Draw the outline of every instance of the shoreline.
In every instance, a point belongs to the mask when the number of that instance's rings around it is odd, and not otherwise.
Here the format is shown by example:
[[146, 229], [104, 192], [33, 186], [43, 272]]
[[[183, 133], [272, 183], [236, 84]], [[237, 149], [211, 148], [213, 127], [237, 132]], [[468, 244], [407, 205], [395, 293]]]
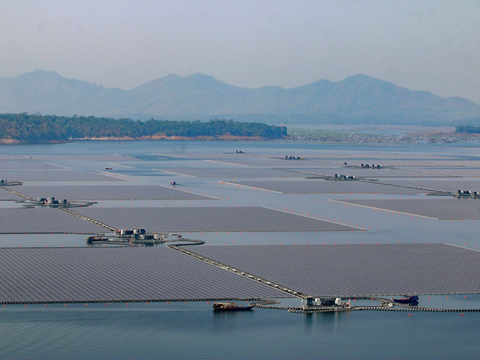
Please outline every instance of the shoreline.
[[155, 140], [178, 141], [219, 141], [217, 140], [226, 141], [258, 141], [279, 140], [283, 139], [270, 139], [257, 136], [237, 136], [225, 135], [214, 137], [216, 136], [200, 136], [192, 137], [176, 136], [155, 135], [151, 136], [133, 137], [128, 136], [120, 137], [97, 137], [73, 138], [63, 141], [59, 140], [39, 141], [24, 141], [16, 139], [0, 139], [0, 145], [14, 145], [37, 144], [49, 144], [66, 143], [78, 141], [134, 141]]

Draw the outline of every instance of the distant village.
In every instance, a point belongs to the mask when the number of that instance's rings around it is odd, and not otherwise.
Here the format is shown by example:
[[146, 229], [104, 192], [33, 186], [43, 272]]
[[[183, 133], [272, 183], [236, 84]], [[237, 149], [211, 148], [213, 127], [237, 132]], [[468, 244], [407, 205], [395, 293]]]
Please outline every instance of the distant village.
[[308, 134], [302, 135], [296, 134], [290, 137], [291, 140], [296, 141], [328, 142], [349, 143], [366, 143], [370, 144], [374, 143], [383, 144], [389, 143], [402, 144], [414, 144], [437, 143], [453, 143], [461, 141], [466, 141], [479, 140], [478, 136], [471, 134], [438, 134], [434, 135], [418, 134], [401, 135], [385, 134], [373, 134], [351, 133], [346, 134], [337, 133], [335, 134], [323, 134], [325, 135]]

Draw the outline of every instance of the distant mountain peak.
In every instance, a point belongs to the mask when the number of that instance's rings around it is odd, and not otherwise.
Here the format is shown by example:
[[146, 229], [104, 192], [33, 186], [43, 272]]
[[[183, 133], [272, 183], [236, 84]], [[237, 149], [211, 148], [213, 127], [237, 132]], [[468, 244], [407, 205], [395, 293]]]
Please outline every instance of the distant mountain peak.
[[434, 123], [480, 117], [480, 106], [464, 98], [443, 98], [427, 92], [412, 91], [364, 74], [358, 74], [337, 82], [319, 80], [306, 85], [288, 89], [277, 86], [266, 86], [256, 89], [244, 88], [228, 84], [209, 75], [198, 73], [182, 77], [175, 74], [170, 74], [129, 90], [107, 88], [84, 81], [65, 78], [54, 71], [38, 69], [13, 78], [0, 78], [0, 113], [25, 112], [73, 116], [73, 114], [148, 119], [152, 118], [178, 120], [189, 120], [219, 118], [229, 118], [251, 121], [263, 121], [277, 123], [326, 123], [330, 122], [355, 124], [376, 123], [405, 124]]
[[36, 69], [36, 70], [19, 75], [18, 77], [35, 78], [41, 78], [39, 77], [46, 78], [48, 77], [53, 78], [65, 78], [61, 76], [61, 75], [54, 71], [50, 70]]

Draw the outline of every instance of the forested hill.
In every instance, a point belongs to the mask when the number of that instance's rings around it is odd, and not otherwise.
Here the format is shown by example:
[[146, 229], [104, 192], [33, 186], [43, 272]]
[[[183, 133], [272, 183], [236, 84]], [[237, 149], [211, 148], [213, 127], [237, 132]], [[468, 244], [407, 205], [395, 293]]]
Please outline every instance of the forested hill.
[[177, 121], [155, 120], [141, 121], [129, 119], [122, 119], [100, 118], [91, 116], [83, 117], [44, 116], [23, 114], [0, 114], [0, 138], [5, 142], [43, 142], [66, 141], [70, 139], [99, 138], [132, 138], [137, 139], [157, 137], [186, 137], [191, 138], [202, 137], [217, 138], [222, 136], [243, 137], [252, 137], [270, 139], [278, 139], [287, 135], [287, 128], [259, 123], [238, 122], [231, 120], [211, 120], [206, 122], [196, 121]]
[[458, 133], [476, 133], [476, 134], [480, 133], [480, 127], [478, 126], [464, 125], [460, 125], [462, 126], [457, 126], [455, 132]]
[[38, 70], [12, 78], [0, 78], [0, 113], [17, 113], [24, 112], [72, 116], [76, 114], [80, 116], [92, 115], [102, 117], [118, 118], [187, 120], [234, 119], [241, 121], [256, 121], [264, 123], [309, 124], [392, 124], [400, 125], [413, 124], [432, 125], [458, 123], [466, 119], [480, 117], [480, 106], [466, 99], [456, 97], [444, 98], [425, 91], [412, 91], [366, 75], [355, 75], [338, 82], [321, 80], [302, 86], [288, 89], [275, 86], [269, 86], [253, 89], [234, 86], [203, 74], [197, 74], [184, 77], [169, 75], [128, 90], [107, 88], [84, 81], [65, 78], [55, 72]]

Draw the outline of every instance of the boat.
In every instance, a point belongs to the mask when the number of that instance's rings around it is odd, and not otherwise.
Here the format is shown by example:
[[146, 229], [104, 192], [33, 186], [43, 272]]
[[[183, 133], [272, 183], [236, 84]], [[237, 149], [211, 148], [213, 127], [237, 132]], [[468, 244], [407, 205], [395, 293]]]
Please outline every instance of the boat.
[[213, 306], [214, 311], [243, 311], [250, 310], [255, 306], [251, 305], [240, 305], [234, 302], [226, 302], [222, 303], [214, 303]]
[[394, 302], [404, 304], [414, 304], [419, 302], [419, 298], [417, 295], [413, 295], [411, 296], [405, 295], [404, 298], [400, 299], [393, 299]]
[[96, 243], [101, 243], [108, 242], [110, 239], [108, 237], [98, 236], [88, 236], [87, 239], [87, 243], [91, 244]]

